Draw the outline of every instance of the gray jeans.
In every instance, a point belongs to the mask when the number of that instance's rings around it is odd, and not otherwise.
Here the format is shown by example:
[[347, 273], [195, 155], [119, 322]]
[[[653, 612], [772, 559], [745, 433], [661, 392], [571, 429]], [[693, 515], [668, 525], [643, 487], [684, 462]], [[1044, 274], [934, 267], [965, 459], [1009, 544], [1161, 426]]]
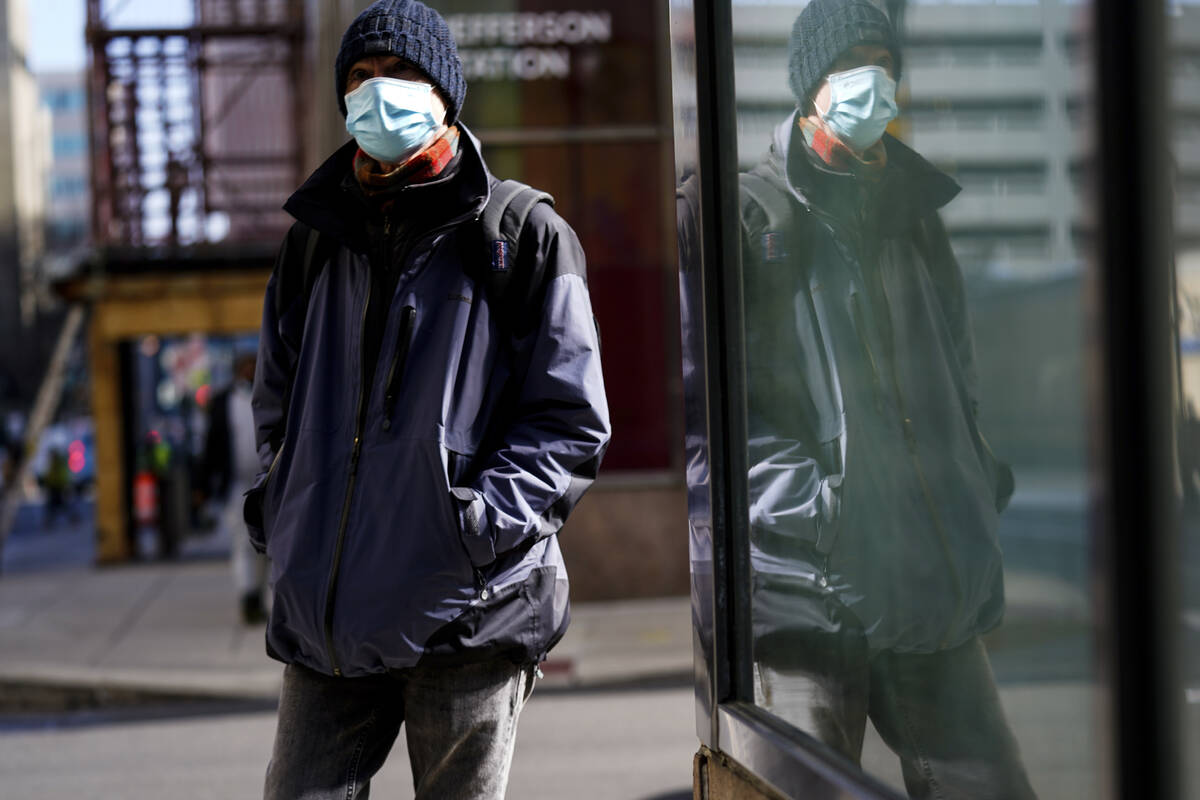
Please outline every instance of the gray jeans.
[[501, 800], [505, 794], [519, 713], [533, 689], [534, 665], [520, 666], [504, 659], [477, 664], [412, 668], [364, 678], [332, 678], [293, 664], [285, 669], [273, 754], [267, 770], [264, 797], [268, 800], [349, 800], [369, 798], [370, 779], [381, 768], [404, 723], [417, 800]]
[[954, 649], [927, 654], [902, 654], [885, 651], [868, 658], [865, 649], [844, 651], [835, 647], [796, 640], [794, 652], [764, 654], [755, 664], [755, 702], [856, 762], [861, 758], [867, 718], [871, 720], [884, 741], [899, 758], [909, 797], [938, 800], [1036, 800], [1019, 755], [1018, 746], [1006, 722], [983, 644], [976, 638]]

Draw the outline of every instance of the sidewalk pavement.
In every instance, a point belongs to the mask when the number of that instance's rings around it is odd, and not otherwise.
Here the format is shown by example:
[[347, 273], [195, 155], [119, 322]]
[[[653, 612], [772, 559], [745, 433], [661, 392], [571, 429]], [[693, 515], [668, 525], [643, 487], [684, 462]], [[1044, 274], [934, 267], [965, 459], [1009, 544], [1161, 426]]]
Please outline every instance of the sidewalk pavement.
[[[89, 509], [84, 506], [76, 523], [43, 529], [32, 509], [4, 547], [0, 567], [0, 712], [58, 710], [210, 698], [273, 703], [277, 699], [282, 667], [265, 655], [262, 626], [241, 625], [228, 561], [229, 543], [218, 534], [188, 539], [179, 560], [99, 568], [90, 565], [95, 551]], [[657, 684], [690, 685], [692, 670], [691, 616], [688, 597], [573, 604], [571, 628], [543, 665], [544, 687], [572, 688]], [[999, 675], [1024, 676], [1018, 662], [1029, 657], [1024, 645], [1037, 639], [1048, 624], [1082, 626], [1088, 618], [1087, 590], [1053, 573], [1052, 565], [1047, 569], [1010, 570], [1006, 575], [1008, 607], [1005, 625], [989, 645]]]
[[[282, 666], [265, 655], [263, 627], [241, 625], [228, 561], [194, 551], [178, 561], [101, 568], [72, 566], [66, 569], [0, 574], [0, 711], [41, 711], [158, 701], [218, 699], [276, 702], [281, 680]], [[677, 598], [574, 604], [571, 628], [543, 666], [545, 686], [571, 688], [664, 682], [686, 685], [693, 667], [689, 599]]]

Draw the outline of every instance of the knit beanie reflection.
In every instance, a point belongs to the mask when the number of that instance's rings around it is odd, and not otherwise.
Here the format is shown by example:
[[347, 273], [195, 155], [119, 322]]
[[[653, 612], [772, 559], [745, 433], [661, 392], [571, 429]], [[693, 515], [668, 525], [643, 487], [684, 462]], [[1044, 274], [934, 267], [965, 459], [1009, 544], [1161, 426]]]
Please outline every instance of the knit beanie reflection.
[[353, 21], [343, 36], [335, 67], [335, 85], [339, 109], [344, 118], [347, 113], [344, 97], [349, 69], [362, 57], [374, 55], [395, 55], [408, 62], [424, 73], [439, 91], [447, 104], [446, 124], [453, 124], [456, 120], [466, 94], [466, 84], [454, 39], [445, 21], [440, 14], [417, 0], [377, 0]]
[[900, 51], [894, 30], [886, 14], [868, 0], [812, 0], [803, 9], [794, 23], [788, 47], [789, 84], [800, 106], [804, 107], [838, 57], [852, 47], [862, 44], [878, 44], [890, 49], [895, 65], [893, 78], [900, 80]]

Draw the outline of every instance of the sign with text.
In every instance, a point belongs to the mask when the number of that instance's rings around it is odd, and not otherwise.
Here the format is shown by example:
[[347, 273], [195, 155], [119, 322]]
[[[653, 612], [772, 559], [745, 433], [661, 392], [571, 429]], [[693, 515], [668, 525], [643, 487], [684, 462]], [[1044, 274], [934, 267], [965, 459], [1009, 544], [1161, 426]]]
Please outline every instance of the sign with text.
[[456, 40], [467, 80], [532, 80], [569, 78], [571, 73], [572, 51], [582, 45], [606, 44], [612, 40], [612, 13], [607, 11], [541, 12], [458, 14], [447, 16], [447, 21]]

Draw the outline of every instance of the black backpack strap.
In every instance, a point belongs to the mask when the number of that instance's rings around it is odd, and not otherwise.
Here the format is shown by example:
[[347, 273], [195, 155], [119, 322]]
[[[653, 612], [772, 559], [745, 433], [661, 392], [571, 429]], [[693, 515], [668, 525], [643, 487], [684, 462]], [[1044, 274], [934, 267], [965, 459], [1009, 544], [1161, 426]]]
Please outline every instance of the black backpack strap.
[[[302, 222], [295, 222], [286, 235], [278, 262], [273, 300], [276, 322], [283, 320], [285, 315], [291, 320], [287, 325], [295, 339], [288, 344], [299, 350], [310, 297], [316, 281], [333, 254], [337, 241]], [[282, 444], [286, 422], [277, 429], [271, 444], [277, 453]], [[286, 410], [290, 403], [291, 384], [295, 374], [289, 380], [282, 402], [282, 408]], [[297, 266], [292, 253], [301, 252], [301, 259]]]
[[536, 314], [529, 312], [539, 305], [542, 289], [544, 264], [535, 259], [518, 257], [519, 241], [529, 216], [540, 202], [554, 204], [553, 196], [517, 181], [505, 180], [496, 184], [480, 218], [482, 238], [487, 249], [484, 279], [487, 293], [502, 325], [519, 338], [528, 333], [528, 326], [536, 323]]
[[[304, 223], [296, 222], [286, 235], [284, 246], [285, 250], [274, 298], [276, 319], [280, 319], [292, 306], [299, 299], [301, 309], [307, 309], [308, 300], [317, 279], [332, 255], [332, 239]], [[290, 268], [288, 251], [294, 248], [302, 252], [299, 271]]]
[[739, 187], [744, 204], [747, 199], [761, 209], [766, 216], [767, 224], [758, 243], [762, 260], [767, 263], [785, 260], [789, 255], [795, 214], [792, 201], [785, 193], [763, 177], [753, 172], [739, 174]]
[[[529, 215], [538, 203], [546, 202], [553, 206], [554, 200], [551, 195], [514, 180], [502, 180], [494, 187], [481, 217], [483, 236], [489, 255], [489, 267], [487, 277], [488, 291], [493, 298], [500, 299], [504, 297], [518, 265], [517, 253], [520, 236]], [[533, 289], [536, 281], [531, 280], [529, 289]]]

